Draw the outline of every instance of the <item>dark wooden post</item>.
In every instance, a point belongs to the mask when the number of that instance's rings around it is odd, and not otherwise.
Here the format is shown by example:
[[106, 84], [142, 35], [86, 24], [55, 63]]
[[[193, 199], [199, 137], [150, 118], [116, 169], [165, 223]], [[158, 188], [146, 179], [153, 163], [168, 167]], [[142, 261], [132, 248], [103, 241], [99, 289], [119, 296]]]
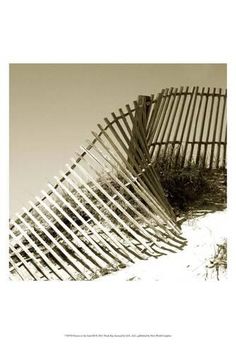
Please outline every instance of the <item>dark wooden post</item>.
[[128, 165], [135, 173], [140, 174], [139, 180], [145, 187], [155, 198], [164, 208], [169, 215], [173, 218], [176, 218], [173, 211], [167, 200], [160, 182], [159, 177], [157, 172], [153, 166], [149, 149], [147, 142], [147, 138], [148, 128], [147, 128], [149, 116], [151, 110], [152, 104], [152, 98], [148, 96], [142, 96], [144, 95], [138, 97], [138, 101], [134, 102], [135, 106], [135, 114], [132, 118], [133, 126], [132, 132], [132, 136], [130, 141], [128, 157], [127, 156]]

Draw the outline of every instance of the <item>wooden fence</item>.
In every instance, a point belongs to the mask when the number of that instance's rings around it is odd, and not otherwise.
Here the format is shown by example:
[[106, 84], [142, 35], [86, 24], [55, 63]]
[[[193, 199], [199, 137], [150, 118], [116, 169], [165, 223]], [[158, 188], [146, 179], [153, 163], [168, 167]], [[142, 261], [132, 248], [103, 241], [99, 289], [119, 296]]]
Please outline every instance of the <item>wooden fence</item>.
[[105, 118], [104, 126], [98, 125], [99, 133], [92, 132], [93, 138], [77, 154], [55, 180], [55, 184], [48, 184], [48, 190], [42, 192], [42, 198], [37, 197], [35, 202], [30, 201], [30, 209], [23, 208], [23, 212], [10, 221], [10, 278], [26, 280], [91, 280], [107, 273], [118, 270], [140, 259], [147, 259], [151, 256], [155, 257], [182, 249], [186, 243], [176, 222], [175, 215], [164, 194], [155, 165], [161, 157], [168, 155], [175, 162], [186, 166], [192, 160], [203, 168], [217, 169], [226, 167], [226, 91], [195, 88], [164, 89], [156, 96], [140, 96], [132, 108], [127, 104], [126, 111], [119, 109], [119, 114], [112, 113], [109, 119]]
[[156, 105], [153, 110], [153, 114], [150, 119], [147, 139], [151, 157], [153, 161], [158, 161], [159, 155], [165, 155], [168, 151], [168, 156], [173, 155], [174, 159], [179, 163], [179, 155], [181, 155], [182, 165], [186, 165], [190, 162], [195, 162], [203, 168], [217, 169], [221, 167], [226, 169], [226, 107], [227, 93], [221, 89], [215, 89], [194, 87], [190, 90], [189, 86], [185, 88], [181, 87], [180, 89], [173, 88], [164, 90], [157, 96]]

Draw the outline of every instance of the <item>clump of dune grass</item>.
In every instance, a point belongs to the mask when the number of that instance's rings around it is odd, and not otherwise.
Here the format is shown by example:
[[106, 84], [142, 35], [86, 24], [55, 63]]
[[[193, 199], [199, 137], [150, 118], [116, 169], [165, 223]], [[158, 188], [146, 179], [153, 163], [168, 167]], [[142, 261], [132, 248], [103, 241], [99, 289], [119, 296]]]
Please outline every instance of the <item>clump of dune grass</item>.
[[201, 160], [197, 163], [193, 160], [188, 162], [182, 166], [183, 157], [181, 153], [167, 151], [166, 154], [161, 154], [155, 164], [155, 167], [159, 175], [162, 186], [169, 202], [176, 214], [185, 213], [192, 210], [205, 209], [220, 210], [226, 208], [226, 169], [211, 170], [203, 167], [201, 161]]
[[206, 280], [208, 277], [208, 270], [211, 269], [215, 271], [217, 280], [220, 280], [220, 272], [226, 272], [227, 268], [227, 243], [226, 238], [221, 244], [217, 244], [217, 247], [215, 251], [216, 251], [214, 257], [213, 257], [209, 260], [209, 264], [206, 267]]

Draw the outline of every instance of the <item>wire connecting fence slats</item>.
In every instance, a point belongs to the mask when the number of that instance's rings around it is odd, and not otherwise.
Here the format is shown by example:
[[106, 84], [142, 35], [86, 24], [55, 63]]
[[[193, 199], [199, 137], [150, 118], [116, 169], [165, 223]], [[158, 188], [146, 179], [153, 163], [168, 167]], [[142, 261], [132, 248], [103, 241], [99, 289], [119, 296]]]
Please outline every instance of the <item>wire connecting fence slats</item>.
[[88, 141], [87, 147], [82, 146], [77, 154], [55, 180], [56, 184], [48, 184], [46, 189], [34, 202], [30, 201], [30, 208], [24, 210], [10, 221], [10, 234], [9, 261], [11, 280], [90, 280], [125, 267], [139, 259], [146, 259], [177, 251], [183, 248], [187, 241], [182, 236], [173, 211], [165, 196], [156, 167], [159, 159], [167, 155], [178, 164], [180, 156], [182, 166], [186, 166], [193, 161], [204, 169], [213, 169], [226, 168], [226, 92], [221, 89], [179, 87], [164, 89], [155, 96], [140, 96], [133, 106], [126, 105], [126, 112], [119, 108], [119, 114], [112, 113], [110, 118], [105, 118], [104, 125], [98, 125], [99, 133], [92, 131], [93, 139]]

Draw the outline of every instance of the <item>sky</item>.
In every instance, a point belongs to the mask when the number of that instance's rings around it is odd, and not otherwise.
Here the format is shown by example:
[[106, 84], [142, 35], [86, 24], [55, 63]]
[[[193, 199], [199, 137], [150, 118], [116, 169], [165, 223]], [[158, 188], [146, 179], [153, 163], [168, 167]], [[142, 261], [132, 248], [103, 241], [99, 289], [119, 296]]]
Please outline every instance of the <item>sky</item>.
[[22, 205], [28, 207], [28, 201], [33, 200], [35, 195], [40, 195], [40, 190], [45, 188], [47, 182], [53, 182], [53, 176], [57, 174], [86, 140], [92, 137], [90, 132], [97, 129], [97, 123], [103, 123], [103, 118], [113, 112], [117, 113], [119, 108], [125, 108], [125, 104], [131, 104], [140, 95], [157, 94], [162, 88], [186, 86], [191, 86], [227, 88], [226, 64], [11, 64], [9, 72], [10, 82], [10, 217], [14, 216], [15, 212], [21, 212]]

